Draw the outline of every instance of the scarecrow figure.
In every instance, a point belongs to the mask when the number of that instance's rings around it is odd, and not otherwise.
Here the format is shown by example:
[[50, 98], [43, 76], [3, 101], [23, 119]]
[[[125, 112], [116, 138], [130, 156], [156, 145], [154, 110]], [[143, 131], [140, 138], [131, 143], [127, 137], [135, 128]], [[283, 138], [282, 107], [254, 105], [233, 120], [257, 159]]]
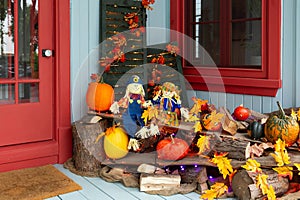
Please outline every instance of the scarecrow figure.
[[127, 86], [125, 96], [118, 101], [113, 104], [110, 109], [114, 114], [119, 113], [119, 107], [121, 107], [126, 108], [125, 112], [122, 115], [122, 116], [124, 127], [126, 131], [130, 138], [129, 144], [128, 145], [128, 149], [138, 150], [139, 146], [138, 141], [134, 138], [139, 128], [137, 127], [141, 127], [145, 126], [144, 122], [142, 118], [143, 108], [147, 104], [144, 99], [145, 93], [143, 86], [143, 83], [139, 76], [135, 75], [133, 75], [129, 80]]
[[161, 121], [166, 124], [169, 125], [178, 126], [178, 119], [180, 118], [181, 102], [178, 88], [173, 83], [169, 82], [165, 82], [162, 86], [161, 89], [161, 93], [153, 98], [154, 102], [159, 100], [160, 108], [162, 110]]

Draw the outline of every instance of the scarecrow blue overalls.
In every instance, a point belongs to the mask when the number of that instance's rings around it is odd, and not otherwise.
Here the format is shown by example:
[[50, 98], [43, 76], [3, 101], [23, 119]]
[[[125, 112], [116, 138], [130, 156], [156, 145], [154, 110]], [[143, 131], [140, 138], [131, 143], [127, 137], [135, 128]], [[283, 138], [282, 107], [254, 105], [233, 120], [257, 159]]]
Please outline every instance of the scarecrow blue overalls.
[[134, 138], [135, 134], [138, 130], [139, 128], [137, 127], [142, 127], [145, 125], [143, 120], [142, 118], [143, 108], [142, 106], [145, 101], [144, 98], [145, 93], [143, 87], [143, 83], [141, 79], [137, 76], [133, 75], [128, 82], [127, 88], [126, 91], [126, 95], [125, 95], [128, 101], [128, 105], [127, 109], [123, 114], [122, 116], [124, 127], [126, 131], [130, 138]]

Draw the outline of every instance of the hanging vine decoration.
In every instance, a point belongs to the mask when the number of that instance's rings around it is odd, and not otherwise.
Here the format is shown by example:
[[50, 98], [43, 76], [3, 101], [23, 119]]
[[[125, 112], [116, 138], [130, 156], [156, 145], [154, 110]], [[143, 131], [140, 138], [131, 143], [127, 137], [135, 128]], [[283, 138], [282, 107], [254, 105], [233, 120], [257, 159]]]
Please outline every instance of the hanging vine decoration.
[[[119, 35], [115, 35], [107, 39], [108, 42], [111, 42], [112, 47], [113, 47], [111, 51], [110, 50], [106, 56], [101, 58], [99, 63], [101, 67], [104, 67], [104, 71], [106, 72], [110, 71], [110, 69], [111, 65], [115, 62], [125, 62], [126, 60], [124, 52], [125, 46], [127, 45], [127, 41], [126, 37], [122, 34], [117, 34]], [[109, 44], [108, 46], [110, 46]]]
[[153, 6], [152, 8], [150, 5], [155, 3], [155, 0], [142, 0], [142, 4], [145, 9], [149, 10], [153, 10]]
[[[122, 34], [118, 34], [116, 35], [111, 37], [107, 39], [107, 41], [112, 42], [112, 50], [108, 51], [107, 55], [101, 58], [99, 62], [100, 66], [104, 68], [104, 72], [106, 72], [110, 71], [110, 68], [113, 63], [118, 62], [125, 62], [126, 58], [124, 53], [124, 49], [127, 44], [127, 38]], [[145, 32], [145, 28], [144, 26], [140, 26], [139, 13], [140, 12], [134, 12], [130, 13], [126, 13], [124, 16], [124, 20], [128, 23], [129, 27], [128, 27], [131, 32], [137, 37], [138, 37], [142, 36], [140, 35]], [[145, 9], [149, 10], [153, 10], [153, 7], [149, 6], [155, 3], [155, 0], [142, 0], [141, 4]]]

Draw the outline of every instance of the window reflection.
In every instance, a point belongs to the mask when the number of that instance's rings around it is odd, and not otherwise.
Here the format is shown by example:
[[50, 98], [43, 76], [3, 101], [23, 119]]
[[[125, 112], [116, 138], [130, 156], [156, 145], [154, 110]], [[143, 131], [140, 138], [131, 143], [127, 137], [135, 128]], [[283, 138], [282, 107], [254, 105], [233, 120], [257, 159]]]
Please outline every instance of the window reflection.
[[19, 46], [18, 50], [19, 58], [19, 77], [23, 77], [38, 78], [38, 38], [38, 0], [19, 0], [19, 7], [18, 11], [19, 15], [18, 39]]

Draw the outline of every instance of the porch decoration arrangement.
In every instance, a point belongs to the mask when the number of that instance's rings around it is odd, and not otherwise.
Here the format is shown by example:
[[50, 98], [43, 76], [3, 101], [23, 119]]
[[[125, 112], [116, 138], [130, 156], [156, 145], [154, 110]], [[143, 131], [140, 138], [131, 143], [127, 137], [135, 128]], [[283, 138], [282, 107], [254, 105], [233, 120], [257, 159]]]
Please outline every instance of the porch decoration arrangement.
[[[172, 194], [181, 193], [184, 187], [188, 187], [185, 192], [197, 191], [203, 194], [201, 198], [210, 199], [233, 195], [241, 198], [245, 196], [250, 199], [259, 198], [275, 199], [290, 191], [288, 187], [300, 187], [293, 185], [299, 179], [300, 167], [298, 151], [300, 147], [295, 145], [296, 141], [291, 145], [287, 145], [283, 138], [278, 138], [273, 145], [264, 136], [266, 130], [262, 127], [268, 125], [264, 122], [275, 116], [279, 118], [277, 113], [266, 115], [251, 111], [251, 115], [245, 121], [239, 121], [229, 118], [223, 107], [218, 109], [207, 101], [194, 97], [192, 99], [194, 103], [191, 108], [181, 107], [180, 118], [178, 118], [178, 125], [160, 119], [165, 109], [162, 104], [162, 93], [156, 91], [155, 97], [161, 101], [153, 101], [153, 99], [143, 99], [144, 105], [141, 117], [144, 126], [137, 128], [133, 137], [138, 145], [136, 149], [128, 148], [128, 134], [125, 128], [121, 131], [123, 136], [119, 136], [111, 141], [110, 145], [106, 146], [104, 137], [103, 147], [99, 142], [99, 151], [105, 150], [107, 158], [101, 161], [101, 165], [106, 167], [101, 170], [100, 177], [105, 179], [115, 177], [114, 171], [122, 172], [118, 179], [112, 181], [123, 181], [131, 173], [141, 173], [139, 182], [131, 182], [125, 184], [138, 186], [142, 191], [152, 194]], [[121, 122], [120, 127], [125, 127], [123, 113], [126, 109], [115, 114], [96, 112], [96, 115], [103, 118], [99, 121], [116, 120]], [[222, 128], [226, 126], [227, 121], [238, 124], [238, 128], [233, 135]], [[293, 118], [298, 124], [300, 110], [296, 112], [292, 110], [288, 119]], [[106, 133], [117, 127], [106, 123]], [[212, 127], [218, 126], [215, 130], [205, 124], [213, 122]], [[122, 153], [115, 149], [117, 145], [122, 146]], [[142, 89], [137, 86], [137, 94], [142, 94]], [[210, 174], [210, 168], [214, 168], [218, 171]], [[108, 168], [114, 169], [116, 165], [119, 170], [111, 170], [111, 175]], [[166, 183], [170, 184], [168, 190], [164, 189]], [[132, 75], [136, 78], [135, 82], [139, 83], [138, 77]], [[131, 166], [131, 172], [127, 171], [128, 166]], [[120, 101], [129, 103], [130, 99]], [[299, 138], [299, 128], [296, 136]], [[251, 137], [247, 134], [251, 130]], [[134, 121], [138, 124], [137, 117]], [[200, 173], [205, 179], [200, 178]], [[244, 128], [243, 124], [248, 124]], [[180, 185], [177, 184], [180, 179]], [[109, 134], [105, 134], [107, 138]]]
[[[280, 108], [280, 113], [264, 114], [258, 113], [243, 106], [237, 106], [232, 112], [224, 107], [216, 108], [210, 101], [190, 96], [193, 105], [188, 105], [185, 83], [178, 74], [182, 73], [180, 53], [180, 48], [174, 43], [156, 45], [144, 48], [145, 36], [145, 9], [151, 10], [154, 0], [131, 1], [122, 2], [109, 0], [102, 0], [102, 7], [107, 9], [101, 15], [101, 24], [104, 31], [101, 35], [103, 40], [108, 40], [107, 54], [100, 59], [100, 64], [104, 79], [114, 89], [107, 96], [114, 95], [114, 102], [110, 101], [110, 106], [100, 110], [91, 106], [88, 115], [75, 124], [73, 131], [74, 138], [81, 141], [73, 141], [76, 145], [73, 162], [75, 167], [82, 171], [90, 169], [102, 178], [112, 182], [119, 181], [130, 187], [139, 187], [141, 191], [153, 194], [169, 195], [197, 191], [203, 199], [211, 199], [223, 197], [237, 197], [241, 199], [275, 199], [300, 186], [300, 154], [300, 137], [299, 133], [300, 109], [287, 114]], [[126, 34], [120, 33], [128, 30]], [[90, 156], [92, 161], [88, 162]]]

